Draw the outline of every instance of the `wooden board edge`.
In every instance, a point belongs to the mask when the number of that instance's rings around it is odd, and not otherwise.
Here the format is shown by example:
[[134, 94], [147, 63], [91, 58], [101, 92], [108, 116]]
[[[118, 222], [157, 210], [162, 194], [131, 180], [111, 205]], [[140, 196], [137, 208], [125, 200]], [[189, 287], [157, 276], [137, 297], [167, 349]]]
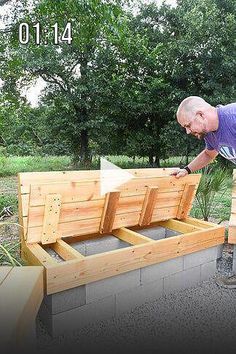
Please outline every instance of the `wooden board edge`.
[[86, 257], [84, 260], [70, 261], [54, 266], [49, 266], [47, 270], [47, 293], [50, 294], [103, 279], [133, 270], [139, 268], [169, 260], [174, 258], [198, 251], [224, 243], [224, 234], [225, 228], [222, 226], [217, 226], [209, 230], [202, 230], [192, 233], [175, 236], [165, 239], [154, 241], [117, 250]]

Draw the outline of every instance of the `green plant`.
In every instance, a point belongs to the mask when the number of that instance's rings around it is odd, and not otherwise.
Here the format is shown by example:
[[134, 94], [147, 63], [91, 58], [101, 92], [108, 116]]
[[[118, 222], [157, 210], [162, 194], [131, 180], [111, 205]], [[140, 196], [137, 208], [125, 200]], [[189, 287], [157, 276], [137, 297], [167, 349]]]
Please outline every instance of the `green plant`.
[[[232, 187], [232, 180], [229, 173], [225, 168], [221, 168], [212, 166], [209, 166], [203, 169], [203, 173], [200, 181], [196, 195], [196, 201], [201, 213], [204, 220], [208, 221], [209, 217], [214, 213], [218, 206], [219, 202], [223, 197], [230, 187]], [[221, 216], [219, 223], [225, 218]]]
[[[8, 264], [14, 266], [21, 266], [21, 263], [17, 260], [16, 255], [16, 248], [19, 248], [19, 242], [16, 242], [12, 244], [12, 242], [7, 242], [9, 243], [0, 244], [0, 263], [1, 265], [4, 261], [4, 264]], [[17, 223], [12, 223], [4, 222], [0, 222], [0, 227], [4, 225], [16, 225], [20, 227], [22, 226]]]

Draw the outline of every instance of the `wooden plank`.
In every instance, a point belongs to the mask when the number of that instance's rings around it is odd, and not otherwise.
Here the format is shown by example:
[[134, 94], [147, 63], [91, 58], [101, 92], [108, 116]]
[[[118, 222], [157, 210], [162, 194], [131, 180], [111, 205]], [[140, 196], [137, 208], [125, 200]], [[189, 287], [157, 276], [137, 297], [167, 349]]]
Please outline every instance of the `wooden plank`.
[[202, 229], [204, 229], [201, 227], [189, 224], [182, 221], [171, 219], [169, 220], [158, 222], [158, 225], [163, 226], [161, 227], [167, 228], [183, 233], [188, 233], [201, 230]]
[[3, 283], [13, 268], [14, 267], [6, 266], [1, 266], [0, 269], [0, 286]]
[[23, 209], [22, 202], [23, 204], [21, 193], [21, 187], [19, 173], [17, 177], [18, 182], [17, 186], [18, 194], [18, 215], [19, 223], [22, 227], [19, 228], [19, 233], [21, 241], [26, 239], [27, 231], [27, 224], [26, 224], [24, 219], [23, 218]]
[[148, 242], [144, 244], [137, 245], [126, 248], [86, 257], [83, 261], [68, 261], [62, 267], [60, 263], [55, 267], [48, 267], [47, 288], [48, 294], [64, 290], [73, 287], [85, 284], [112, 276], [153, 264], [158, 263], [180, 256], [194, 252], [220, 244], [224, 243], [224, 227], [217, 227], [207, 230], [202, 230], [192, 233], [185, 234], [161, 240]]
[[[62, 237], [67, 237], [83, 235], [95, 234], [99, 233], [100, 222], [100, 218], [95, 218], [88, 222], [88, 220], [82, 220], [70, 222], [60, 223], [57, 230], [61, 233]], [[113, 228], [116, 229], [123, 227], [128, 227], [132, 226], [137, 225], [140, 217], [140, 212], [134, 212], [132, 213], [128, 213], [115, 216]], [[159, 209], [154, 209], [152, 220], [152, 222], [164, 220], [176, 217], [178, 206], [174, 207]], [[27, 239], [27, 243], [35, 243], [41, 241], [42, 227], [32, 227], [28, 229]]]
[[179, 207], [176, 218], [178, 219], [182, 219], [186, 218], [188, 214], [191, 207], [192, 201], [193, 203], [195, 188], [196, 188], [195, 184], [192, 184], [186, 183], [184, 189], [183, 193]]
[[1, 320], [4, 325], [1, 326], [0, 337], [1, 346], [5, 345], [18, 345], [24, 342], [24, 340], [27, 335], [32, 323], [35, 319], [42, 301], [43, 299], [43, 267], [30, 267], [14, 267], [0, 287], [0, 314]]
[[61, 240], [57, 240], [54, 244], [50, 246], [53, 250], [61, 256], [65, 261], [75, 259], [81, 259], [85, 258], [85, 257], [68, 244], [65, 241]]
[[233, 172], [233, 178], [232, 195], [231, 214], [229, 222], [228, 235], [228, 243], [232, 244], [236, 244], [236, 169], [234, 169]]
[[236, 244], [236, 225], [234, 226], [229, 225], [228, 232], [228, 243], [232, 244]]
[[114, 230], [113, 229], [112, 234], [120, 239], [133, 245], [143, 244], [149, 242], [153, 241], [152, 239], [142, 235], [134, 231], [130, 230], [126, 228], [119, 228], [121, 229]]
[[[51, 194], [55, 194], [59, 191], [62, 197], [64, 203], [68, 203], [78, 201], [83, 201], [103, 199], [105, 197], [100, 195], [100, 181], [98, 180], [93, 181], [89, 180], [82, 181], [79, 181], [68, 183], [67, 182], [35, 185], [31, 184], [30, 206], [44, 205], [46, 195]], [[190, 175], [180, 179], [176, 179], [175, 177], [162, 177], [164, 178], [145, 177], [135, 178], [121, 185], [118, 189], [121, 193], [121, 197], [145, 194], [147, 186], [151, 187], [157, 185], [164, 192], [177, 191], [183, 188], [186, 183], [195, 185], [199, 182], [200, 176], [196, 174]]]
[[[30, 183], [38, 184], [45, 183], [45, 181], [49, 183], [57, 182], [61, 181], [72, 182], [82, 179], [91, 180], [98, 179], [100, 175], [100, 170], [91, 170], [87, 171], [81, 170], [83, 171], [63, 171], [41, 172], [26, 172], [18, 174], [19, 178], [19, 183], [21, 194], [26, 194], [30, 192]], [[136, 177], [146, 177], [150, 176], [157, 177], [170, 176], [171, 174], [176, 168], [142, 168], [140, 169], [127, 169], [128, 172], [132, 174]]]
[[111, 192], [106, 194], [104, 206], [100, 225], [100, 233], [108, 233], [112, 231], [115, 217], [118, 204], [120, 196], [120, 192]]
[[208, 221], [205, 221], [193, 218], [189, 216], [186, 218], [181, 220], [183, 221], [183, 222], [188, 224], [197, 226], [197, 227], [209, 229], [208, 228], [214, 227], [217, 225], [213, 223]]
[[58, 230], [59, 219], [60, 217], [61, 199], [61, 195], [59, 194], [55, 194], [51, 195], [47, 195], [46, 198], [45, 209], [44, 214], [44, 218], [42, 230], [42, 235], [41, 240], [42, 244], [47, 244], [51, 243], [56, 242], [57, 239], [61, 238], [61, 235]]
[[29, 211], [29, 194], [21, 194], [22, 206], [21, 205], [22, 212], [22, 216], [27, 216]]
[[236, 213], [236, 198], [234, 197], [232, 197], [231, 212], [232, 213]]
[[[96, 200], [79, 202], [67, 203], [62, 203], [61, 207], [60, 216], [60, 223], [67, 222], [98, 218], [101, 218], [102, 212], [103, 210], [104, 200]], [[136, 196], [120, 197], [118, 205], [116, 212], [117, 215], [133, 212], [140, 212], [143, 204], [144, 195], [134, 195]], [[182, 192], [181, 190], [176, 192], [170, 192], [158, 193], [156, 202], [157, 208], [164, 208], [175, 207], [179, 205], [181, 198]], [[43, 224], [44, 206], [36, 206], [29, 209], [28, 223], [28, 227], [33, 227], [42, 226]]]
[[158, 191], [158, 187], [148, 187], [146, 192], [142, 208], [141, 213], [138, 224], [141, 226], [148, 225], [149, 225], [152, 219], [153, 212], [156, 204], [156, 202]]
[[49, 266], [58, 264], [40, 245], [36, 243], [34, 244], [27, 244], [27, 246], [26, 248], [30, 251], [33, 256], [33, 257], [31, 256], [30, 264], [35, 265], [42, 265], [47, 268]]

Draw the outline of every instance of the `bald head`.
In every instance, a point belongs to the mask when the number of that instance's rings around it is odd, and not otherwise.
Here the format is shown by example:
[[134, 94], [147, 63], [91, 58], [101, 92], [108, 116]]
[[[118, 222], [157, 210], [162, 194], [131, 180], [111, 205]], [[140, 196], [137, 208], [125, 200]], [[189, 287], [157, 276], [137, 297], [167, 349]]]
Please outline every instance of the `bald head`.
[[178, 108], [177, 113], [177, 119], [180, 124], [183, 120], [187, 119], [188, 120], [195, 116], [198, 111], [204, 112], [210, 108], [211, 108], [211, 105], [206, 102], [205, 100], [200, 97], [196, 96], [189, 96], [182, 101]]
[[186, 134], [191, 134], [200, 139], [204, 138], [207, 133], [211, 131], [215, 131], [218, 127], [218, 117], [216, 108], [212, 106], [200, 97], [196, 96], [191, 96], [184, 99], [179, 106], [177, 112], [177, 119], [180, 125], [186, 129]]

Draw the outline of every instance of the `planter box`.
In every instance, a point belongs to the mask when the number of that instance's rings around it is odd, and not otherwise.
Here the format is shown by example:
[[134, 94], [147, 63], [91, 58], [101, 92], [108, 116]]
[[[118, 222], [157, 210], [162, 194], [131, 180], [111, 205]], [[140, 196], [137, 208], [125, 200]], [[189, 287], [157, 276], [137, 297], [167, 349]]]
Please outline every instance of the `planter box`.
[[19, 174], [19, 203], [20, 221], [24, 228], [21, 235], [22, 257], [30, 264], [43, 265], [45, 270], [45, 299], [41, 313], [48, 318], [48, 324], [52, 334], [58, 334], [66, 328], [71, 328], [75, 325], [83, 326], [92, 321], [118, 315], [146, 301], [154, 300], [163, 294], [174, 290], [191, 286], [213, 274], [216, 268], [216, 260], [219, 255], [219, 247], [224, 241], [224, 227], [192, 218], [188, 216], [200, 178], [200, 174], [192, 174], [180, 179], [170, 176], [171, 169], [138, 169], [127, 171], [133, 174], [134, 178], [119, 187], [116, 191], [108, 193], [103, 197], [100, 193], [100, 171], [83, 171], [28, 173]]

